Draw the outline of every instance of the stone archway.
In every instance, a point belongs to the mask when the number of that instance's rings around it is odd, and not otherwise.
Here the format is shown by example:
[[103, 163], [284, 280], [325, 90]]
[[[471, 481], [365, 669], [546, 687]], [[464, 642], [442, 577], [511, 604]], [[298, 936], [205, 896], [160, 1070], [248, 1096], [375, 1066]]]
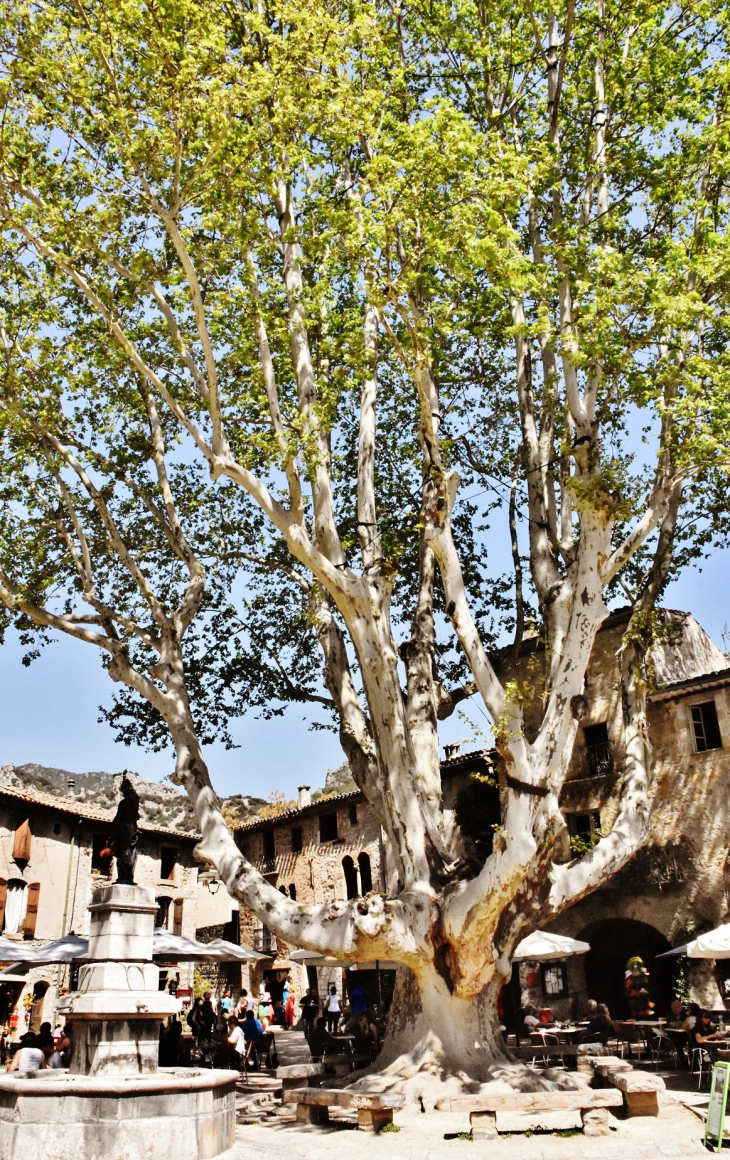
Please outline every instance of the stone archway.
[[654, 1001], [656, 1012], [663, 1015], [668, 1009], [673, 995], [674, 974], [676, 963], [674, 959], [657, 959], [658, 955], [670, 948], [670, 944], [664, 935], [648, 924], [633, 919], [616, 918], [593, 923], [584, 928], [577, 937], [590, 943], [591, 949], [584, 957], [585, 977], [588, 997], [606, 1004], [613, 1019], [625, 1019], [628, 1013], [624, 992], [624, 982], [627, 959], [637, 955], [641, 957], [650, 974], [650, 998]]

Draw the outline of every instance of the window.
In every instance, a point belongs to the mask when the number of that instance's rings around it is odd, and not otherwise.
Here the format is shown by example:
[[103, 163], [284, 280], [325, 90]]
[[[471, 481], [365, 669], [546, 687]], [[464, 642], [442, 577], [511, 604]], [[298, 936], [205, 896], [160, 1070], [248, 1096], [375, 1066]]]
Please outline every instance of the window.
[[271, 830], [265, 830], [262, 832], [263, 850], [263, 856], [266, 860], [275, 858], [275, 838], [273, 829]]
[[289, 885], [289, 895], [290, 899], [296, 901], [297, 897], [296, 885], [293, 883]]
[[175, 869], [178, 853], [174, 847], [167, 847], [163, 846], [161, 850], [160, 875], [161, 879], [166, 880], [170, 880], [174, 879], [175, 873]]
[[4, 914], [3, 934], [18, 934], [22, 930], [26, 913], [28, 886], [22, 879], [11, 879], [7, 884], [6, 904]]
[[349, 821], [351, 825], [356, 825], [358, 821], [357, 804], [352, 804], [349, 808]]
[[609, 739], [608, 734], [607, 723], [604, 722], [599, 724], [585, 726], [583, 730], [586, 746], [593, 746], [608, 743]]
[[92, 836], [92, 848], [91, 867], [92, 873], [96, 872], [107, 877], [111, 872], [113, 858], [111, 850], [108, 845], [106, 836], [102, 834], [97, 834]]
[[337, 813], [320, 814], [319, 825], [319, 835], [321, 843], [338, 840], [337, 817]]
[[372, 891], [372, 878], [370, 858], [367, 853], [363, 852], [358, 855], [358, 863], [360, 875], [360, 892], [364, 895]]
[[301, 852], [303, 848], [302, 833], [302, 829], [299, 827], [294, 827], [291, 831], [291, 846], [292, 852], [296, 853]]
[[155, 923], [156, 928], [169, 929], [170, 917], [170, 911], [172, 899], [168, 897], [158, 897], [157, 901], [158, 907]]
[[13, 859], [16, 861], [28, 861], [31, 857], [31, 847], [32, 837], [29, 817], [24, 817], [18, 820], [15, 832], [13, 850]]
[[347, 855], [342, 860], [342, 865], [345, 882], [347, 899], [352, 899], [358, 897], [358, 874], [353, 860], [351, 856]]
[[569, 833], [572, 838], [580, 838], [586, 841], [593, 837], [596, 831], [600, 829], [601, 823], [600, 814], [597, 810], [592, 812], [568, 814], [567, 817]]
[[690, 713], [694, 738], [695, 752], [701, 752], [722, 748], [722, 742], [717, 714], [716, 704], [714, 700], [690, 706]]
[[586, 749], [589, 776], [604, 776], [613, 772], [613, 757], [608, 734], [607, 722], [585, 726], [583, 731]]
[[56, 822], [53, 827], [53, 835], [60, 835], [62, 827], [60, 822]]
[[567, 995], [567, 989], [565, 964], [561, 962], [544, 963], [541, 967], [543, 996], [548, 999], [561, 997]]
[[275, 937], [269, 929], [262, 924], [254, 931], [253, 938], [253, 950], [259, 953], [267, 955], [275, 955], [277, 951], [277, 945]]

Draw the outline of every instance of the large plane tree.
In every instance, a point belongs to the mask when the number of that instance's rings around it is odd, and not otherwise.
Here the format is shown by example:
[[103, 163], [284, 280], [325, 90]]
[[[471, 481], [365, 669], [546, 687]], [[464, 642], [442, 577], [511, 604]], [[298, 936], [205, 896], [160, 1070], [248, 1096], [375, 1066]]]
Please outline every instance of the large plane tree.
[[[484, 1079], [505, 1055], [495, 1010], [516, 943], [607, 880], [647, 840], [651, 762], [645, 729], [646, 657], [657, 627], [656, 603], [671, 575], [709, 542], [722, 515], [727, 444], [727, 13], [703, 2], [572, 0], [555, 4], [339, 0], [123, 0], [18, 0], [1, 31], [0, 178], [3, 437], [0, 600], [32, 651], [60, 632], [101, 650], [108, 675], [122, 687], [108, 716], [123, 738], [175, 746], [177, 781], [191, 797], [202, 835], [198, 853], [215, 864], [228, 890], [287, 943], [348, 960], [393, 959], [404, 966], [380, 1068], [423, 1087], [430, 1075]], [[293, 699], [334, 717], [353, 776], [384, 828], [391, 871], [388, 894], [306, 906], [281, 895], [241, 855], [220, 811], [202, 748], [249, 704], [273, 713]], [[559, 807], [595, 634], [619, 585], [633, 612], [620, 652], [625, 757], [618, 814], [611, 830], [581, 859], [556, 862], [567, 825]], [[488, 854], [477, 859], [442, 806], [437, 722], [471, 695], [492, 721], [503, 809]], [[495, 636], [511, 628], [517, 647], [527, 624], [543, 643], [541, 685], [499, 680], [491, 659]], [[527, 735], [522, 710], [540, 696], [541, 724]], [[498, 543], [511, 540], [516, 575], [506, 580]]]

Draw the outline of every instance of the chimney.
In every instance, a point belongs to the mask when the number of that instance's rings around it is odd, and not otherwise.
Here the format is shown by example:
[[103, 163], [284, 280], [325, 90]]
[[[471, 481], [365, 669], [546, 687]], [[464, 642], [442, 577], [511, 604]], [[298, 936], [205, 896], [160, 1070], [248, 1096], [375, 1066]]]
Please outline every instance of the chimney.
[[311, 804], [311, 787], [304, 785], [298, 787], [298, 802], [299, 808], [303, 808]]
[[458, 755], [460, 750], [460, 742], [454, 742], [456, 743], [444, 744], [444, 753], [447, 760]]
[[75, 789], [75, 778], [70, 776], [67, 780], [67, 785], [70, 792]]

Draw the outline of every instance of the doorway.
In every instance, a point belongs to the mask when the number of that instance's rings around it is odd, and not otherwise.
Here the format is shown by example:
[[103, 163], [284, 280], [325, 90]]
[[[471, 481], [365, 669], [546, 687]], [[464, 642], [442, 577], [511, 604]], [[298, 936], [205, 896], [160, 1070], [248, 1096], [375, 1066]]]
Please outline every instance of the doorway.
[[628, 1008], [624, 987], [626, 964], [631, 957], [640, 956], [650, 975], [649, 996], [654, 1003], [656, 1012], [663, 1015], [668, 1009], [673, 997], [675, 961], [671, 959], [662, 960], [656, 957], [671, 948], [668, 940], [658, 931], [648, 924], [628, 919], [612, 919], [586, 927], [577, 937], [590, 943], [591, 949], [585, 956], [585, 974], [588, 997], [607, 1005], [612, 1019], [624, 1019], [628, 1017]]
[[44, 1000], [49, 987], [48, 982], [40, 981], [35, 983], [33, 990], [33, 1001], [30, 1009], [29, 1026], [29, 1031], [36, 1033], [40, 1030], [41, 1024], [43, 1021], [42, 1017]]

